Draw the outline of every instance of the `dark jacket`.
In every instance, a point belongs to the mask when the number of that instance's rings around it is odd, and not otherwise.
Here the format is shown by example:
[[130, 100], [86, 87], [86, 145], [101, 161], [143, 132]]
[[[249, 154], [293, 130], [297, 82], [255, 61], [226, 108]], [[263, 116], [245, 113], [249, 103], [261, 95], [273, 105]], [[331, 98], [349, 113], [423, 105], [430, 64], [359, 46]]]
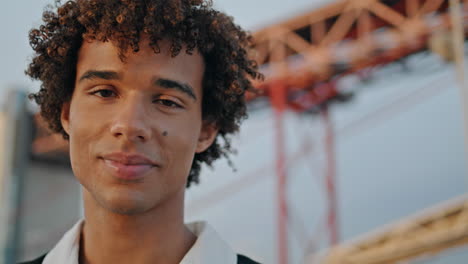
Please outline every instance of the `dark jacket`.
[[[238, 255], [237, 263], [240, 264], [261, 264], [257, 262], [256, 262], [245, 256], [238, 254], [237, 257]], [[26, 262], [18, 263], [21, 264], [41, 264], [43, 261], [46, 255], [47, 254], [45, 254], [40, 257], [34, 260]]]

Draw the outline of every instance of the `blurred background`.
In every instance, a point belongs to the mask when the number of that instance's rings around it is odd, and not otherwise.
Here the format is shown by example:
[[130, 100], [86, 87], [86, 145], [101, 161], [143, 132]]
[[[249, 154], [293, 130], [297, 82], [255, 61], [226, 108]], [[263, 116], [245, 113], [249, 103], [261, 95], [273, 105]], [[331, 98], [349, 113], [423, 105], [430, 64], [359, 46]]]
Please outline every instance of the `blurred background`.
[[[238, 1], [214, 0], [214, 7], [232, 15], [236, 23], [253, 32], [256, 50], [252, 54], [266, 77], [265, 81], [255, 83], [262, 95], [248, 94], [249, 115], [232, 144], [239, 152], [232, 159], [236, 169], [231, 169], [225, 159], [216, 162], [213, 168], [203, 168], [201, 184], [188, 189], [186, 205], [186, 221], [207, 220], [237, 251], [263, 263], [468, 263], [468, 173], [467, 169], [468, 97], [464, 62], [468, 20], [468, 1], [438, 0], [293, 0], [288, 2], [276, 0]], [[0, 235], [1, 263], [7, 259], [27, 260], [47, 252], [82, 215], [80, 189], [69, 166], [66, 143], [59, 136], [51, 134], [37, 116], [37, 107], [25, 99], [27, 93], [38, 89], [40, 84], [29, 80], [23, 73], [32, 54], [27, 40], [28, 30], [39, 25], [44, 6], [52, 2], [43, 0], [3, 1], [1, 5], [0, 78]]]

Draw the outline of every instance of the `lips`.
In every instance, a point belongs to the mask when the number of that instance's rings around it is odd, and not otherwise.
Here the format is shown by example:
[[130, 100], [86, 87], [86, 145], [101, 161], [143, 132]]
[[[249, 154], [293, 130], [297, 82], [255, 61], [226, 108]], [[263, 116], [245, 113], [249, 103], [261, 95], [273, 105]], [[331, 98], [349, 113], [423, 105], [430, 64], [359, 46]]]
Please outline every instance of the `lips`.
[[112, 174], [114, 176], [120, 179], [127, 180], [135, 180], [143, 178], [147, 172], [159, 165], [145, 156], [140, 154], [136, 154], [117, 152], [119, 153], [114, 153], [108, 154], [101, 156], [102, 161], [103, 160], [106, 167]]

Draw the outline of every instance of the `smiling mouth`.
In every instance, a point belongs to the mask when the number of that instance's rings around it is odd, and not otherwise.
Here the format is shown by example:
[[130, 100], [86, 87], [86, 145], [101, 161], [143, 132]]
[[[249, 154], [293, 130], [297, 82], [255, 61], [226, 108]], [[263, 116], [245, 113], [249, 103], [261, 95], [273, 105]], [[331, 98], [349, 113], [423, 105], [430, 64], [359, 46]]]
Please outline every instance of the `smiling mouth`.
[[115, 161], [106, 159], [102, 159], [105, 165], [111, 173], [114, 176], [120, 179], [127, 180], [135, 180], [140, 179], [144, 177], [148, 171], [152, 170], [155, 166], [151, 164], [125, 164]]
[[154, 168], [158, 167], [158, 165], [145, 156], [138, 154], [133, 154], [118, 152], [99, 157], [103, 162], [106, 168], [111, 174], [117, 178], [124, 180], [138, 180], [144, 178], [147, 173]]

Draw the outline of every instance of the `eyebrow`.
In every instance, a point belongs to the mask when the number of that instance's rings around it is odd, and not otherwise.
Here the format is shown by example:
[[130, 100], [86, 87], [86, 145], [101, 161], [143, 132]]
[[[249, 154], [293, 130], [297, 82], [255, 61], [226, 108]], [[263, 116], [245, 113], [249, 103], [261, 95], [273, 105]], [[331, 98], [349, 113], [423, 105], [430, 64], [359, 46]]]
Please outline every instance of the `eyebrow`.
[[175, 89], [181, 92], [186, 94], [191, 97], [195, 100], [197, 100], [193, 89], [190, 85], [173, 80], [161, 78], [157, 78], [153, 83], [158, 86], [169, 89]]
[[84, 80], [98, 79], [111, 80], [117, 80], [121, 78], [119, 74], [117, 72], [111, 71], [102, 71], [94, 70], [90, 70], [88, 71], [87, 71], [80, 77], [79, 82], [83, 81]]
[[[158, 86], [168, 89], [174, 89], [186, 94], [195, 100], [197, 100], [195, 95], [194, 90], [190, 85], [174, 80], [163, 78], [153, 78], [152, 84]], [[79, 79], [79, 82], [86, 80], [96, 79], [113, 80], [120, 80], [121, 76], [117, 72], [113, 71], [109, 71], [89, 70], [84, 73]]]

